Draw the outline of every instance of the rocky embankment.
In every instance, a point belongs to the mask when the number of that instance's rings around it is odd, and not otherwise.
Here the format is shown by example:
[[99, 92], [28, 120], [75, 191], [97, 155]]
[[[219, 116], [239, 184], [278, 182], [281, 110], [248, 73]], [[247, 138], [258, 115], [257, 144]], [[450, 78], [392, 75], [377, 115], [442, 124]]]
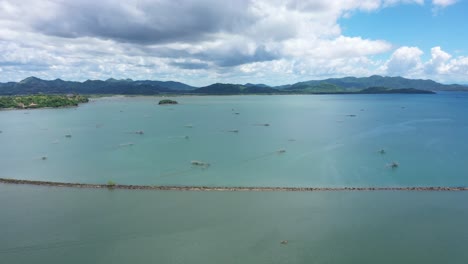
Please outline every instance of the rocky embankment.
[[97, 189], [110, 189], [133, 190], [150, 190], [173, 191], [297, 191], [301, 192], [324, 191], [468, 191], [468, 187], [448, 187], [438, 186], [416, 187], [222, 187], [200, 186], [161, 186], [143, 185], [97, 184], [70, 183], [43, 181], [23, 180], [0, 178], [0, 183], [5, 184], [17, 184], [43, 186], [54, 187], [84, 188]]

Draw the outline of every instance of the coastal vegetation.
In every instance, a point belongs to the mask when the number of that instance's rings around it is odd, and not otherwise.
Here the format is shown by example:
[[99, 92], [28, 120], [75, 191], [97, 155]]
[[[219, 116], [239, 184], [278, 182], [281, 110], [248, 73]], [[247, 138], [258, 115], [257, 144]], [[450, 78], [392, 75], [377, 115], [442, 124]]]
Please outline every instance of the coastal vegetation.
[[84, 96], [80, 95], [30, 95], [26, 96], [0, 96], [0, 109], [14, 109], [12, 108], [19, 109], [40, 108], [49, 107], [55, 108], [59, 107], [78, 106], [78, 104], [88, 102], [88, 98]]
[[116, 183], [113, 181], [109, 180], [107, 183], [107, 188], [112, 189], [116, 186]]

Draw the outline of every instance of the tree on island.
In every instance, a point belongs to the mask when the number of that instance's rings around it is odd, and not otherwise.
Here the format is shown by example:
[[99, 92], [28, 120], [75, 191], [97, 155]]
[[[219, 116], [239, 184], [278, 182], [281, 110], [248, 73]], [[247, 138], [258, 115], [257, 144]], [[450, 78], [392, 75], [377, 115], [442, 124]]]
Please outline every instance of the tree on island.
[[87, 97], [80, 95], [29, 95], [27, 96], [0, 96], [0, 108], [13, 108], [20, 109], [37, 108], [50, 107], [55, 108], [59, 107], [76, 106], [81, 103], [85, 103], [89, 101]]
[[164, 100], [160, 100], [158, 104], [160, 105], [171, 104], [178, 104], [178, 102], [174, 100], [166, 99], [162, 99]]

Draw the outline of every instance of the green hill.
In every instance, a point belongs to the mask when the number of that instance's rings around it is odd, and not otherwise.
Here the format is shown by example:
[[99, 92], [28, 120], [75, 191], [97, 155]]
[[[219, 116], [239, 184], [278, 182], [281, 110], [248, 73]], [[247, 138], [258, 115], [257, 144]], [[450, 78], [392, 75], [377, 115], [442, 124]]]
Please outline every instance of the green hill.
[[358, 93], [365, 94], [435, 94], [435, 92], [431, 91], [422, 90], [411, 88], [391, 89], [384, 87], [370, 87], [359, 91]]
[[283, 90], [294, 92], [294, 91], [298, 92], [309, 93], [334, 93], [343, 92], [347, 91], [343, 88], [337, 85], [325, 82], [322, 82], [318, 83], [297, 83]]
[[[218, 83], [199, 88], [187, 85], [183, 83], [170, 81], [159, 81], [123, 79], [119, 80], [112, 78], [104, 81], [100, 80], [88, 80], [83, 82], [65, 81], [60, 79], [50, 80], [44, 80], [34, 77], [29, 77], [19, 82], [14, 82], [0, 83], [0, 95], [60, 94], [111, 94], [134, 95], [179, 94], [209, 94], [220, 95], [243, 94], [313, 94], [336, 93], [352, 93], [373, 87], [385, 87], [388, 89], [412, 89], [430, 91], [468, 91], [468, 86], [453, 84], [449, 85], [443, 84], [430, 80], [420, 80], [408, 79], [400, 77], [385, 77], [374, 75], [374, 76], [358, 78], [354, 77], [337, 78], [333, 78], [322, 80], [314, 80], [274, 87], [263, 84], [254, 84], [248, 83], [244, 85], [234, 84]], [[371, 90], [367, 92], [377, 92]]]
[[359, 78], [355, 77], [333, 78], [321, 80], [315, 80], [300, 82], [290, 85], [286, 85], [274, 87], [278, 89], [291, 90], [289, 89], [299, 90], [293, 87], [302, 87], [306, 88], [320, 86], [327, 84], [335, 85], [345, 90], [356, 91], [372, 87], [387, 87], [393, 89], [397, 89], [412, 88], [420, 90], [439, 91], [468, 91], [468, 86], [453, 84], [448, 85], [439, 83], [432, 80], [409, 79], [401, 77], [386, 77], [375, 75], [368, 77], [363, 77]]
[[67, 94], [71, 93], [84, 94], [135, 94], [150, 95], [164, 93], [179, 93], [192, 90], [196, 88], [182, 83], [170, 81], [165, 82], [161, 81], [150, 81], [146, 80], [140, 81], [134, 81], [130, 79], [118, 80], [112, 78], [105, 81], [99, 80], [88, 80], [84, 82], [64, 81], [60, 79], [52, 80], [44, 80], [34, 77], [29, 77], [19, 82], [0, 83], [0, 95], [16, 95], [39, 94]]
[[422, 80], [408, 79], [401, 77], [385, 77], [377, 75], [375, 75], [368, 77], [363, 77], [359, 78], [355, 77], [333, 78], [322, 80], [315, 80], [303, 82], [299, 82], [291, 85], [276, 86], [275, 88], [287, 90], [293, 89], [298, 91], [297, 87], [310, 87], [319, 86], [325, 84], [332, 84], [345, 90], [356, 91], [372, 87], [387, 87], [393, 89], [397, 89], [412, 88], [420, 90], [435, 91], [468, 91], [468, 86], [465, 86], [457, 84], [443, 84], [430, 80]]
[[224, 95], [245, 94], [261, 94], [278, 93], [279, 91], [275, 89], [269, 87], [261, 86], [249, 86], [234, 84], [229, 84], [218, 83], [207, 86], [199, 88], [192, 91], [193, 93], [202, 94]]

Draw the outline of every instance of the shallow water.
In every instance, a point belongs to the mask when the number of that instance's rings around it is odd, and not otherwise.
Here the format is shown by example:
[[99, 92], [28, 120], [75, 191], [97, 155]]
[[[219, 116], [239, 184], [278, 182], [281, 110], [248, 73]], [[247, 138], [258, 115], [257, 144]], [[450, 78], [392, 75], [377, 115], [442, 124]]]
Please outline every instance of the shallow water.
[[[326, 187], [357, 186], [467, 186], [468, 142], [464, 139], [468, 133], [468, 94], [445, 93], [436, 95], [362, 95], [179, 97], [177, 106], [158, 106], [156, 97], [100, 98], [77, 108], [22, 111], [0, 111], [0, 177], [9, 178], [91, 183], [150, 184], [230, 186], [303, 186]], [[389, 263], [468, 263], [468, 225], [468, 192], [198, 192], [97, 190], [0, 184], [0, 263], [16, 264], [23, 263], [243, 263]], [[205, 168], [191, 166], [192, 159], [208, 162], [212, 165]], [[385, 165], [394, 160], [401, 165], [393, 170]], [[377, 152], [383, 148], [387, 152], [382, 155]], [[144, 130], [143, 135], [133, 133]]]
[[[301, 96], [228, 96], [178, 97], [179, 105], [159, 106], [157, 97], [119, 97], [96, 99], [77, 108], [16, 111], [0, 111], [0, 168], [0, 177], [71, 182], [104, 183], [110, 180], [123, 184], [238, 186], [306, 186], [329, 187], [354, 186], [459, 186], [468, 184], [468, 141], [464, 139], [468, 133], [468, 94], [444, 93], [435, 95], [323, 95]], [[209, 167], [191, 166], [192, 159], [210, 163]], [[396, 170], [386, 166], [394, 160], [400, 165]], [[377, 152], [383, 148], [387, 153], [382, 155]], [[143, 135], [135, 134], [141, 130]]]
[[[390, 264], [435, 263], [468, 263], [468, 225], [467, 192], [319, 192], [315, 193], [285, 192], [198, 192], [91, 190], [11, 185], [0, 185], [0, 262], [9, 264], [24, 263], [184, 263], [344, 263], [351, 264], [373, 263]], [[289, 240], [286, 245], [280, 244], [284, 240]]]

